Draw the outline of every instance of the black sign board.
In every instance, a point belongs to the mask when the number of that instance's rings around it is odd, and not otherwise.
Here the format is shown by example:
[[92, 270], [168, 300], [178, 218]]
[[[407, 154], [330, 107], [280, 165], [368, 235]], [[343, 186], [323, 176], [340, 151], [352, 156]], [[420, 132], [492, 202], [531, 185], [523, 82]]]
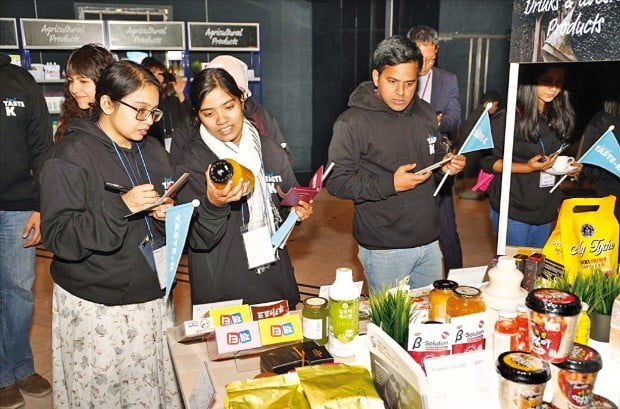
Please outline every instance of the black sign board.
[[258, 51], [260, 48], [259, 35], [259, 23], [207, 23], [189, 22], [189, 50], [200, 51]]
[[108, 21], [109, 41], [110, 50], [183, 50], [185, 47], [185, 34], [183, 22], [150, 22], [128, 21]]
[[0, 49], [17, 49], [18, 47], [16, 20], [13, 18], [0, 18]]
[[61, 20], [39, 19], [28, 19], [24, 18], [20, 19], [23, 43], [24, 48], [35, 49], [74, 49], [90, 43], [104, 44], [103, 25], [102, 21], [84, 20]]
[[510, 57], [511, 63], [595, 61], [620, 60], [620, 37], [617, 32], [620, 25], [620, 2], [616, 0], [515, 0], [513, 10]]

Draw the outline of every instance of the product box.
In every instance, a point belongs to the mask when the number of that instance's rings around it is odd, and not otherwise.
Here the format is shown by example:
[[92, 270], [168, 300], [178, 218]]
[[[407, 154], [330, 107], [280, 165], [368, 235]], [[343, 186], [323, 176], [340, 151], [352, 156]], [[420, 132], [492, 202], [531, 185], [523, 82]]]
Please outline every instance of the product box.
[[43, 66], [44, 76], [45, 80], [60, 80], [60, 65], [56, 64], [48, 63]]
[[32, 63], [29, 71], [30, 73], [35, 79], [36, 80], [40, 81], [45, 79], [44, 69], [44, 65], [42, 64], [36, 63]]
[[261, 342], [258, 324], [259, 323], [255, 321], [248, 322], [234, 325], [220, 326], [215, 328], [215, 338], [217, 346], [217, 351], [221, 354], [257, 348], [261, 346]]
[[333, 358], [324, 346], [319, 346], [313, 341], [306, 341], [276, 348], [260, 353], [260, 364], [262, 372], [271, 372], [279, 374], [286, 373], [297, 367], [333, 362]]
[[225, 307], [213, 309], [209, 312], [212, 320], [215, 327], [233, 325], [250, 322], [252, 318], [249, 305], [234, 305]]
[[223, 301], [218, 302], [202, 304], [197, 304], [192, 306], [192, 320], [199, 320], [203, 318], [210, 317], [210, 311], [214, 309], [234, 305], [239, 305], [243, 304], [243, 299], [237, 299], [233, 300]]
[[520, 254], [517, 254], [513, 257], [515, 260], [517, 268], [518, 269], [523, 273], [524, 273], [525, 265], [525, 261], [528, 257], [528, 255], [522, 254], [518, 253]]
[[451, 355], [452, 351], [452, 345], [456, 332], [456, 327], [452, 324], [413, 324], [409, 326], [408, 349], [409, 354], [425, 371], [425, 360], [440, 356], [444, 356]]
[[536, 277], [540, 276], [543, 272], [545, 258], [542, 254], [538, 253], [534, 253], [528, 257], [525, 261], [524, 273], [524, 277], [522, 282], [521, 287], [530, 292], [535, 287]]
[[289, 306], [287, 300], [279, 300], [281, 301], [269, 302], [260, 304], [250, 305], [253, 320], [256, 321], [263, 319], [281, 316], [286, 315], [289, 311]]
[[265, 319], [257, 321], [259, 329], [262, 345], [264, 346], [287, 342], [294, 341], [298, 341], [303, 339], [301, 320], [299, 313], [289, 315]]
[[451, 324], [455, 325], [452, 348], [452, 354], [457, 354], [467, 352], [478, 351], [485, 350], [486, 343], [485, 332], [485, 323], [487, 318], [485, 313], [478, 313], [457, 317], [451, 318]]
[[181, 342], [188, 341], [200, 338], [206, 334], [215, 330], [211, 318], [203, 318], [199, 320], [193, 320], [185, 321], [176, 327], [175, 328], [175, 338], [177, 342]]

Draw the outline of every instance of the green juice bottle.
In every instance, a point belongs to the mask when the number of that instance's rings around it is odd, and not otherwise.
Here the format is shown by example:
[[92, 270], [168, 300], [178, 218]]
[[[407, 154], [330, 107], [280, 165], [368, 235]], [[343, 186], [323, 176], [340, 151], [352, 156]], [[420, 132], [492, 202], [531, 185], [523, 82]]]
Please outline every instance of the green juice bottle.
[[359, 291], [353, 282], [352, 270], [349, 268], [338, 268], [336, 271], [336, 281], [330, 286], [329, 293], [329, 331], [328, 350], [333, 356], [342, 357], [347, 357], [355, 355], [357, 344], [357, 338], [359, 331]]

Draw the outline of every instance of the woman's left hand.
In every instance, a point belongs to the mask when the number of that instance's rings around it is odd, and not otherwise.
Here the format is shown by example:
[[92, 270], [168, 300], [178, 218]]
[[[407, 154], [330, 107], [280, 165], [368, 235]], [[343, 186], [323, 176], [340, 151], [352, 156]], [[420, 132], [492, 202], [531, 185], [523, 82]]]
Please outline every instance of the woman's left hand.
[[573, 177], [574, 177], [580, 174], [582, 170], [583, 166], [581, 163], [576, 162], [572, 162], [571, 165], [572, 168], [575, 168], [572, 171], [568, 172], [568, 176]]
[[165, 209], [167, 209], [173, 206], [174, 204], [173, 199], [169, 197], [168, 197], [164, 199], [164, 203], [152, 209], [149, 213], [149, 215], [156, 219], [161, 221], [165, 221], [166, 217], [166, 214]]
[[299, 201], [299, 205], [295, 206], [292, 207], [296, 213], [298, 217], [299, 221], [304, 221], [306, 220], [312, 215], [313, 211], [314, 203], [312, 199], [309, 203], [303, 201]]

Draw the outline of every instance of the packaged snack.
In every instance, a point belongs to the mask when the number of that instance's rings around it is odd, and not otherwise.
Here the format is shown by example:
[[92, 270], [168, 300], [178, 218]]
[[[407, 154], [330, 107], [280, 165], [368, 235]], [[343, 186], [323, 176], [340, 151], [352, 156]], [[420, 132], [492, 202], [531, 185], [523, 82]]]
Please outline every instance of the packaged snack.
[[546, 384], [550, 377], [550, 369], [548, 363], [526, 352], [509, 351], [499, 355], [496, 364], [496, 371], [501, 375], [499, 396], [501, 409], [527, 409], [540, 407], [542, 403], [543, 395]]
[[571, 352], [568, 358], [563, 362], [554, 365], [559, 369], [554, 382], [554, 391], [552, 404], [558, 409], [573, 409], [590, 408], [592, 400], [594, 384], [595, 384], [597, 373], [602, 367], [602, 360], [600, 354], [592, 348], [581, 344], [574, 344]]

